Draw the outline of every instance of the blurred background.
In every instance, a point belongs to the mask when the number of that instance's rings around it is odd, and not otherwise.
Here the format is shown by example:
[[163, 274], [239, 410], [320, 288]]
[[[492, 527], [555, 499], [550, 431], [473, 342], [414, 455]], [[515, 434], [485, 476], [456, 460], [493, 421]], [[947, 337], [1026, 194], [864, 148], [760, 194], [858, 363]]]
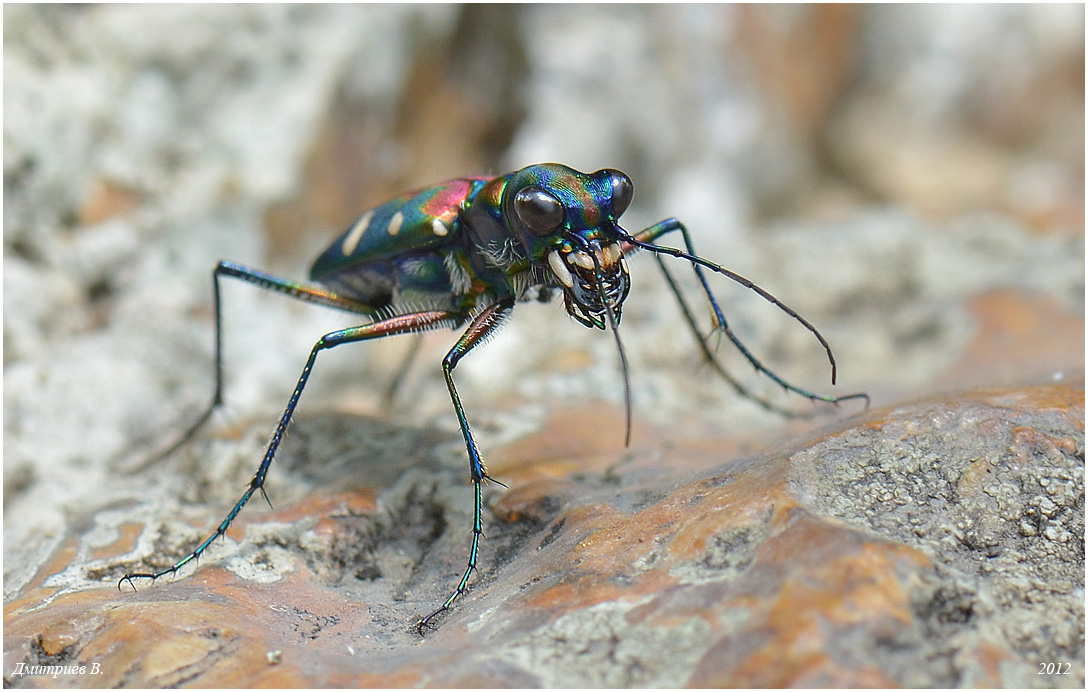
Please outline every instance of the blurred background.
[[[687, 223], [700, 254], [754, 280], [812, 321], [832, 343], [839, 363], [839, 387], [830, 388], [826, 358], [808, 332], [739, 286], [714, 284], [733, 328], [766, 364], [800, 385], [839, 394], [868, 390], [876, 407], [936, 392], [1082, 378], [1084, 357], [1084, 7], [1080, 5], [801, 6], [388, 5], [384, 6], [4, 6], [4, 494], [6, 593], [26, 582], [11, 570], [55, 549], [69, 516], [150, 491], [115, 462], [139, 455], [195, 418], [211, 393], [212, 367], [211, 267], [223, 257], [303, 280], [314, 257], [362, 212], [409, 188], [464, 175], [498, 174], [549, 160], [587, 171], [619, 167], [636, 183], [635, 203], [623, 218], [632, 233], [668, 215]], [[549, 411], [576, 406], [621, 407], [624, 394], [613, 340], [568, 320], [560, 304], [519, 306], [508, 326], [456, 370], [467, 412], [487, 450], [539, 426]], [[635, 257], [621, 332], [630, 362], [636, 421], [691, 421], [726, 432], [781, 427], [784, 421], [743, 400], [700, 365], [696, 349], [651, 258]], [[223, 284], [228, 406], [215, 422], [256, 421], [270, 433], [314, 341], [352, 319], [230, 282]], [[456, 431], [438, 363], [456, 335], [431, 333], [393, 411], [380, 398], [406, 348], [402, 339], [344, 348], [322, 355], [298, 415], [329, 408]], [[735, 359], [722, 344], [724, 359], [750, 385], [787, 406], [805, 409]], [[601, 430], [623, 443], [614, 412]]]

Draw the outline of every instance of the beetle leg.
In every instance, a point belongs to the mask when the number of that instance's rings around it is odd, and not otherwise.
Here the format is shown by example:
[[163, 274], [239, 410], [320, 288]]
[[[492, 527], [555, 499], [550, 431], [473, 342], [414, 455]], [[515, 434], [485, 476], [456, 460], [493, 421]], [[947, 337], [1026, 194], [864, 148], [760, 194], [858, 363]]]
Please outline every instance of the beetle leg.
[[119, 582], [118, 587], [127, 580], [131, 586], [134, 578], [147, 578], [154, 580], [165, 575], [174, 573], [191, 561], [199, 558], [214, 541], [225, 534], [228, 528], [243, 507], [259, 489], [263, 493], [263, 484], [271, 463], [283, 438], [314, 365], [319, 352], [343, 344], [432, 329], [459, 323], [463, 318], [462, 314], [445, 311], [427, 311], [394, 317], [371, 324], [335, 331], [327, 334], [316, 342], [303, 369], [292, 395], [275, 431], [263, 459], [248, 488], [214, 532], [210, 535], [193, 551], [172, 566], [152, 573], [137, 573], [125, 575]]
[[511, 312], [515, 302], [513, 298], [507, 297], [491, 305], [480, 313], [443, 360], [443, 371], [451, 398], [466, 445], [469, 459], [471, 481], [474, 485], [475, 498], [472, 541], [468, 565], [459, 584], [445, 602], [436, 610], [420, 619], [415, 626], [422, 637], [424, 628], [438, 615], [450, 609], [454, 601], [464, 593], [471, 575], [476, 569], [476, 561], [482, 530], [482, 513], [481, 486], [484, 480], [492, 480], [487, 473], [473, 437], [452, 377], [452, 371], [463, 356], [488, 338]]
[[[732, 331], [708, 283], [703, 270], [705, 268], [720, 274], [752, 290], [799, 322], [815, 335], [827, 354], [831, 367], [832, 385], [836, 379], [836, 364], [829, 345], [815, 327], [791, 308], [760, 287], [744, 277], [698, 256], [695, 250], [688, 230], [678, 219], [670, 218], [657, 223], [622, 243], [624, 254], [641, 246], [652, 251], [708, 363], [737, 391], [767, 409], [792, 416], [805, 415], [788, 412], [751, 393], [732, 377], [715, 357], [706, 337], [700, 333], [693, 316], [675, 282], [665, 265], [661, 253], [688, 260], [691, 264], [712, 311], [716, 329], [726, 336], [754, 368], [784, 388], [811, 400], [837, 404], [846, 400], [861, 398], [868, 404], [868, 395], [860, 393], [841, 396], [823, 395], [792, 385], [760, 362]], [[687, 252], [653, 244], [657, 238], [676, 230], [682, 234]]]
[[222, 317], [219, 278], [223, 276], [240, 279], [264, 289], [278, 292], [297, 299], [360, 314], [371, 314], [376, 311], [372, 306], [342, 297], [323, 289], [280, 278], [230, 261], [220, 261], [213, 271], [213, 299], [215, 318], [215, 385], [211, 400], [196, 421], [176, 439], [162, 450], [143, 462], [139, 467], [146, 467], [172, 454], [193, 438], [223, 401], [222, 332]]
[[669, 270], [661, 257], [654, 255], [662, 272], [693, 335], [706, 363], [741, 396], [754, 402], [766, 410], [770, 411], [788, 418], [807, 418], [813, 416], [814, 412], [796, 411], [777, 405], [747, 388], [736, 378], [729, 373], [721, 363], [708, 343], [708, 339], [701, 334], [698, 325], [687, 301]]
[[393, 378], [386, 387], [382, 397], [382, 409], [392, 409], [396, 402], [399, 392], [421, 349], [423, 338], [423, 333], [413, 335], [412, 342]]

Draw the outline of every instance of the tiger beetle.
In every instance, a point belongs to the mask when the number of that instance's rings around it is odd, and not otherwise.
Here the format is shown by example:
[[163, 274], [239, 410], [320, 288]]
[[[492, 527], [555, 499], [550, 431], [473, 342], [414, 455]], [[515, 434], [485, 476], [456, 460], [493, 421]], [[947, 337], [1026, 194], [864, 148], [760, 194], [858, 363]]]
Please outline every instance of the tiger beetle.
[[[706, 271], [719, 274], [750, 289], [800, 323], [816, 337], [828, 356], [834, 385], [837, 367], [829, 344], [811, 323], [755, 283], [696, 254], [688, 229], [676, 218], [665, 219], [632, 236], [617, 223], [630, 204], [635, 190], [629, 176], [613, 168], [585, 174], [559, 164], [539, 164], [497, 177], [464, 177], [403, 195], [362, 214], [313, 264], [309, 278], [325, 288], [287, 280], [229, 261], [220, 261], [213, 271], [215, 319], [215, 389], [209, 407], [185, 433], [156, 459], [169, 455], [192, 437], [222, 402], [222, 334], [219, 277], [233, 277], [298, 299], [366, 316], [368, 323], [328, 333], [315, 343], [250, 485], [214, 532], [174, 566], [151, 573], [134, 573], [124, 576], [117, 586], [141, 577], [156, 580], [198, 558], [221, 536], [255, 492], [260, 491], [320, 352], [344, 344], [446, 327], [456, 329], [469, 324], [442, 362], [442, 371], [466, 446], [475, 499], [471, 547], [467, 566], [457, 586], [439, 608], [415, 622], [420, 635], [465, 592], [476, 563], [482, 528], [481, 486], [489, 477], [469, 426], [452, 375], [461, 359], [495, 332], [510, 315], [516, 303], [532, 300], [546, 302], [561, 292], [567, 314], [586, 327], [612, 331], [621, 360], [626, 406], [626, 443], [631, 439], [631, 398], [626, 359], [617, 328], [630, 283], [625, 257], [639, 249], [652, 252], [706, 362], [742, 395], [783, 414], [796, 415], [747, 390], [718, 363], [709, 336], [723, 333], [755, 369], [785, 389], [808, 399], [833, 404], [852, 399], [869, 400], [864, 392], [840, 397], [820, 395], [792, 385], [764, 366], [735, 336], [707, 282]], [[667, 254], [691, 264], [711, 311], [713, 330], [704, 336], [664, 259]], [[658, 238], [679, 232], [685, 250], [656, 244]]]

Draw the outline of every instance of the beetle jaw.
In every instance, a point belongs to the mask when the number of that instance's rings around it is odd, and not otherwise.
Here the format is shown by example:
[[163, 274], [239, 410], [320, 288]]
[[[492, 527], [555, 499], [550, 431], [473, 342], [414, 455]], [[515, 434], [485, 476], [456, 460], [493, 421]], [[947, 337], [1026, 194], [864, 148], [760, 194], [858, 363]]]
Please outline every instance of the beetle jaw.
[[[588, 272], [592, 277], [595, 265], [593, 259], [586, 250], [573, 250], [568, 246], [547, 251], [547, 262], [549, 267], [559, 284], [566, 289], [573, 289], [577, 280], [577, 275]], [[607, 276], [617, 271], [616, 266], [622, 267], [622, 273], [627, 274], [623, 261], [623, 252], [619, 243], [614, 242], [603, 246], [595, 243], [592, 251], [595, 255], [603, 276]]]
[[[619, 322], [622, 304], [629, 292], [629, 277], [621, 246], [615, 242], [602, 245], [595, 242], [588, 250], [575, 250], [567, 246], [548, 251], [547, 264], [564, 292], [565, 307], [570, 316], [589, 328], [606, 329], [606, 314], [610, 307], [617, 324]], [[609, 305], [603, 303], [600, 294], [602, 290]]]

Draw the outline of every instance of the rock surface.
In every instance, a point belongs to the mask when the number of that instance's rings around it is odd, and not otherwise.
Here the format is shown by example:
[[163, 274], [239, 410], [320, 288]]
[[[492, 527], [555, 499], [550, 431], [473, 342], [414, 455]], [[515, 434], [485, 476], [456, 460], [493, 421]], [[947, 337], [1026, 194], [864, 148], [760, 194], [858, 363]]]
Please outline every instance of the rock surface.
[[[643, 429], [629, 450], [597, 447], [598, 427], [618, 423], [616, 413], [591, 410], [555, 415], [541, 432], [494, 451], [492, 473], [511, 489], [488, 495], [488, 518], [479, 571], [466, 597], [423, 639], [411, 627], [451, 589], [468, 547], [471, 499], [449, 466], [370, 458], [366, 444], [353, 445], [348, 474], [324, 440], [406, 436], [372, 421], [325, 417], [300, 423], [294, 452], [336, 476], [311, 480], [298, 500], [277, 510], [244, 511], [228, 548], [218, 547], [196, 572], [121, 593], [111, 583], [125, 572], [178, 556], [206, 530], [171, 520], [133, 525], [134, 512], [103, 514], [72, 536], [5, 613], [5, 681], [17, 663], [98, 666], [102, 677], [71, 675], [34, 679], [40, 685], [253, 687], [331, 686], [786, 687], [862, 686], [965, 687], [1083, 686], [1084, 388], [1055, 385], [964, 393], [876, 410], [766, 451], [747, 455], [732, 441], [677, 430]], [[1037, 675], [1047, 662], [1070, 664], [1065, 677]]]

